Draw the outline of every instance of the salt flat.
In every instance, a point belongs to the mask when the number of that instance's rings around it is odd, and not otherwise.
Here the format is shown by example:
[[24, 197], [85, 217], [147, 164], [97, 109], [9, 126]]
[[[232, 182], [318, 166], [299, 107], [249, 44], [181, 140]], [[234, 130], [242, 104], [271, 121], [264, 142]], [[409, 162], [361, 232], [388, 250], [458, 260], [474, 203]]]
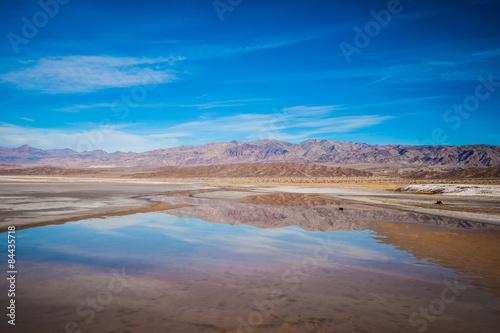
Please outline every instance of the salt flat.
[[409, 185], [401, 187], [400, 191], [414, 192], [433, 193], [438, 193], [450, 195], [467, 196], [497, 197], [500, 197], [500, 186], [496, 185], [476, 185], [454, 184], [423, 184], [421, 185]]
[[[500, 225], [500, 197], [475, 195], [466, 197], [446, 194], [419, 194], [372, 189], [347, 185], [343, 186], [280, 185], [183, 182], [152, 181], [148, 180], [70, 178], [36, 177], [26, 177], [22, 180], [0, 180], [0, 229], [5, 229], [7, 225], [27, 226], [79, 218], [94, 217], [100, 214], [104, 216], [110, 213], [153, 206], [154, 202], [146, 200], [157, 194], [179, 191], [194, 191], [192, 197], [229, 200], [240, 200], [250, 196], [278, 193], [295, 193], [310, 194], [340, 200], [348, 200], [385, 209], [394, 209], [453, 218], [473, 222]], [[433, 205], [438, 200], [444, 201], [445, 205]]]
[[74, 182], [57, 182], [39, 181], [32, 179], [28, 181], [0, 181], [0, 230], [4, 230], [8, 225], [21, 226], [26, 226], [38, 224], [99, 214], [106, 214], [114, 212], [140, 208], [154, 205], [154, 203], [138, 197], [161, 192], [176, 190], [187, 190], [198, 189], [208, 187], [197, 184], [175, 184], [155, 183], [151, 184], [109, 183], [96, 182], [92, 183]]

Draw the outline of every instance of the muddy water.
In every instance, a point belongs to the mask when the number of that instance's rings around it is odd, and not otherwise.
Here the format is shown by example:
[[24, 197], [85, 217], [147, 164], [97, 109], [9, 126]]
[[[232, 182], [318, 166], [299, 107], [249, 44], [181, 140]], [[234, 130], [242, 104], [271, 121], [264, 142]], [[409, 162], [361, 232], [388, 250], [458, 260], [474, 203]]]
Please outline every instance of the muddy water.
[[[341, 214], [337, 207], [296, 208], [293, 212], [277, 208], [248, 206], [244, 209], [218, 206], [213, 210], [202, 209], [209, 205], [203, 202], [197, 207], [189, 207], [158, 213], [147, 213], [81, 221], [18, 231], [17, 325], [14, 329], [1, 320], [0, 329], [4, 332], [424, 332], [499, 332], [500, 297], [469, 282], [482, 270], [465, 271], [428, 258], [436, 251], [412, 253], [390, 235], [380, 238], [388, 229], [372, 231], [366, 220], [367, 212], [360, 208], [345, 211], [351, 224], [343, 229], [331, 222]], [[301, 215], [322, 231], [304, 229], [296, 226], [280, 225], [279, 221], [297, 219]], [[5, 234], [2, 234], [2, 254], [5, 259]], [[7, 285], [2, 278], [0, 289], [6, 291]], [[360, 223], [352, 224], [357, 213]], [[270, 220], [273, 228], [264, 227]], [[253, 222], [262, 228], [245, 224]], [[2, 297], [2, 309], [7, 304]]]

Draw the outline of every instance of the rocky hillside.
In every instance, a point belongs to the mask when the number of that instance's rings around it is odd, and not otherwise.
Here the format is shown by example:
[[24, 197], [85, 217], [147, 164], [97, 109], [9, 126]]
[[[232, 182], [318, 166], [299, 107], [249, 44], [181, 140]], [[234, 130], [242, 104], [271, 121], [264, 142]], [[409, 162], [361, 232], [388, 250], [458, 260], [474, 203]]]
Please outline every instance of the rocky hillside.
[[15, 149], [0, 147], [0, 163], [46, 166], [57, 166], [77, 168], [82, 167], [135, 167], [194, 166], [270, 162], [289, 162], [305, 164], [316, 164], [346, 166], [360, 169], [368, 167], [391, 168], [408, 168], [425, 171], [432, 170], [454, 170], [473, 167], [485, 167], [500, 166], [500, 147], [488, 145], [441, 146], [437, 145], [416, 146], [402, 145], [373, 145], [358, 143], [311, 139], [299, 144], [273, 140], [261, 140], [253, 142], [215, 142], [199, 146], [183, 146], [140, 153], [126, 153], [118, 152], [110, 154], [100, 150], [80, 153], [67, 149], [42, 150], [25, 145]]
[[470, 168], [448, 172], [425, 172], [421, 173], [411, 176], [411, 178], [422, 179], [457, 179], [472, 178], [477, 179], [500, 178], [500, 166], [496, 167], [482, 168]]
[[193, 167], [168, 167], [152, 173], [133, 174], [134, 177], [154, 178], [180, 178], [203, 177], [345, 177], [368, 177], [374, 175], [369, 172], [347, 168], [292, 163], [244, 163], [242, 164], [216, 165]]

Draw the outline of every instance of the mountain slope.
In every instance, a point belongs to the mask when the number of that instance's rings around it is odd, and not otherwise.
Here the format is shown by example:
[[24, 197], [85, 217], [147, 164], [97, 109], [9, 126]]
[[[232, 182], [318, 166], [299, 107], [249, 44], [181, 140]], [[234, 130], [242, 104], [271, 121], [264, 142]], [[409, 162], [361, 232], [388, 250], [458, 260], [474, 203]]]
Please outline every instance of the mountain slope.
[[423, 179], [449, 179], [480, 178], [484, 179], [489, 178], [500, 178], [500, 166], [496, 167], [482, 168], [470, 168], [448, 172], [426, 172], [414, 175], [410, 178]]
[[245, 163], [241, 164], [218, 165], [191, 167], [168, 167], [156, 172], [150, 173], [134, 174], [133, 177], [160, 178], [209, 177], [340, 177], [344, 176], [351, 177], [368, 177], [374, 175], [369, 172], [346, 168], [338, 167], [332, 167], [320, 165], [312, 165], [292, 163]]
[[454, 170], [473, 167], [485, 167], [500, 166], [500, 147], [488, 145], [441, 146], [435, 145], [418, 146], [402, 145], [370, 145], [370, 144], [311, 139], [298, 144], [274, 140], [262, 140], [251, 142], [215, 142], [199, 146], [183, 146], [140, 153], [126, 153], [118, 152], [110, 154], [99, 150], [79, 153], [69, 149], [40, 150], [26, 145], [15, 149], [0, 147], [0, 163], [10, 163], [41, 166], [57, 166], [77, 168], [84, 167], [131, 167], [194, 166], [270, 162], [286, 162], [343, 166], [359, 168], [372, 167], [396, 169], [400, 168], [426, 171], [431, 170]]

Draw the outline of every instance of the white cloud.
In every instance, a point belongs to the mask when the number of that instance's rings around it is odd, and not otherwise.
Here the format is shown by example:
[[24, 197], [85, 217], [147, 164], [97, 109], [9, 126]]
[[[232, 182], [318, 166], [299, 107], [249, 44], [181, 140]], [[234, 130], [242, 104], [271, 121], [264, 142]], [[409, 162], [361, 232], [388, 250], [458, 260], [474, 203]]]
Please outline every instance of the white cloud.
[[76, 104], [70, 107], [68, 107], [53, 109], [53, 111], [58, 111], [68, 113], [77, 113], [83, 110], [87, 110], [105, 108], [109, 108], [116, 107], [116, 105], [112, 103], [93, 103], [95, 104], [90, 104], [84, 105], [80, 104]]
[[34, 122], [34, 120], [30, 118], [22, 117], [17, 117], [17, 119], [23, 120], [25, 121]]
[[292, 115], [304, 116], [305, 115], [311, 115], [316, 114], [314, 115], [326, 114], [331, 112], [335, 110], [340, 110], [344, 108], [342, 107], [337, 105], [315, 106], [312, 107], [300, 105], [301, 106], [297, 106], [286, 108], [284, 108], [282, 112], [285, 114]]
[[195, 104], [172, 105], [164, 105], [164, 107], [175, 107], [190, 108], [207, 109], [223, 107], [229, 107], [244, 106], [248, 105], [253, 102], [265, 101], [269, 101], [271, 98], [256, 98], [252, 99], [229, 100], [219, 101], [215, 101], [203, 103]]
[[116, 124], [107, 128], [99, 128], [87, 131], [52, 130], [18, 126], [7, 124], [0, 124], [0, 142], [10, 147], [16, 147], [24, 144], [28, 144], [38, 148], [69, 148], [79, 151], [100, 149], [110, 152], [117, 150], [139, 152], [175, 146], [183, 144], [202, 144], [217, 140], [230, 139], [246, 140], [275, 139], [297, 142], [312, 138], [317, 138], [327, 133], [346, 133], [377, 125], [391, 118], [387, 116], [373, 115], [347, 116], [333, 116], [332, 112], [343, 109], [342, 107], [331, 105], [325, 106], [296, 106], [279, 110], [270, 114], [241, 114], [189, 122], [160, 129], [149, 129], [146, 135], [133, 134], [125, 131], [131, 124]]
[[[69, 113], [77, 113], [84, 110], [110, 109], [114, 110], [121, 106], [127, 106], [126, 102], [121, 103], [104, 103], [82, 104], [76, 104], [68, 107], [52, 109], [54, 111]], [[160, 103], [158, 104], [137, 104], [141, 109], [150, 108], [164, 108], [168, 106], [168, 105]]]
[[143, 136], [129, 133], [119, 130], [115, 127], [103, 128], [99, 128], [87, 131], [77, 131], [34, 128], [5, 124], [0, 124], [0, 144], [9, 147], [16, 147], [26, 144], [37, 148], [46, 149], [60, 149], [69, 148], [77, 151], [90, 150], [104, 150], [108, 152], [122, 151], [126, 152], [130, 151], [139, 152], [171, 147], [181, 145], [177, 139], [178, 135], [157, 136], [153, 135], [147, 135]]
[[295, 142], [316, 137], [321, 134], [330, 133], [345, 133], [379, 124], [391, 118], [387, 116], [372, 115], [350, 116], [332, 116], [331, 112], [344, 109], [340, 106], [328, 105], [311, 107], [305, 106], [298, 106], [277, 110], [270, 114], [244, 114], [227, 116], [185, 123], [165, 129], [167, 133], [190, 133], [201, 141], [200, 143], [209, 141], [209, 138], [220, 137], [221, 133], [229, 137], [247, 140], [272, 139], [287, 140]]
[[175, 73], [172, 69], [173, 64], [183, 58], [144, 58], [97, 56], [66, 56], [60, 57], [43, 58], [35, 61], [24, 62], [23, 68], [0, 75], [0, 82], [12, 84], [20, 89], [29, 90], [39, 90], [46, 93], [60, 93], [91, 92], [101, 89], [123, 87], [129, 87], [141, 85], [152, 85], [170, 82], [176, 79]]
[[[226, 100], [224, 101], [214, 101], [205, 103], [195, 104], [172, 104], [164, 103], [146, 104], [142, 104], [138, 105], [141, 109], [156, 108], [189, 108], [206, 109], [226, 107], [246, 106], [254, 102], [265, 101], [269, 101], [269, 98], [256, 98], [254, 99]], [[126, 106], [127, 105], [125, 102], [121, 104], [109, 103], [78, 104], [67, 107], [51, 109], [54, 111], [69, 113], [77, 113], [86, 110], [109, 109], [115, 109], [119, 106]]]

